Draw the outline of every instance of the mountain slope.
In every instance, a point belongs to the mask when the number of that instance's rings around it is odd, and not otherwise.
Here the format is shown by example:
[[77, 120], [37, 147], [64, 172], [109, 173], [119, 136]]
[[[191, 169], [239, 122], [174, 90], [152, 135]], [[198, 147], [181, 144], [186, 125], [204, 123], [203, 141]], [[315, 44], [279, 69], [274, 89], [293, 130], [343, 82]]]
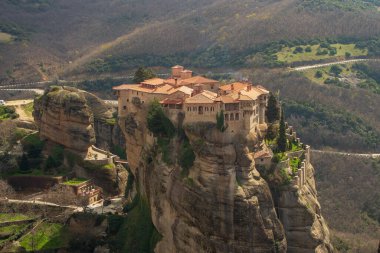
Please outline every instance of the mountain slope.
[[[166, 0], [158, 2], [150, 0], [139, 1], [111, 0], [113, 1], [89, 0], [78, 1], [70, 0], [6, 0], [0, 2], [1, 17], [0, 22], [0, 30], [4, 32], [3, 26], [15, 25], [26, 34], [21, 41], [15, 39], [10, 43], [0, 44], [0, 65], [4, 79], [19, 79], [21, 69], [33, 69], [28, 76], [37, 79], [56, 77], [58, 73], [64, 72], [68, 77], [73, 71], [88, 72], [88, 63], [101, 59], [107, 63], [116, 61], [121, 67], [116, 70], [134, 67], [138, 65], [169, 65], [173, 62], [192, 63], [195, 56], [200, 56], [203, 64], [222, 54], [230, 55], [233, 61], [248, 55], [255, 47], [261, 44], [283, 39], [287, 40], [332, 37], [355, 37], [366, 38], [380, 35], [380, 12], [376, 11], [377, 0], [363, 6], [363, 1], [353, 0], [349, 1], [327, 0], [312, 4], [305, 0], [236, 1], [232, 5], [230, 1], [220, 0], [193, 1]], [[221, 58], [219, 65], [229, 64]]]

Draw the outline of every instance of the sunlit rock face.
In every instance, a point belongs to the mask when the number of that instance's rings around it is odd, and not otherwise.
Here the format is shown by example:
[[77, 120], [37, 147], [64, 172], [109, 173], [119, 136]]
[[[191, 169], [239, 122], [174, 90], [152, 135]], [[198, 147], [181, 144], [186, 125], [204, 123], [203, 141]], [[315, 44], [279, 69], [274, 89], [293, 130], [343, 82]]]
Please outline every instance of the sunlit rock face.
[[153, 136], [146, 126], [147, 109], [143, 106], [138, 112], [130, 113], [119, 119], [119, 124], [125, 136], [129, 164], [139, 186], [134, 189], [149, 199], [153, 223], [163, 238], [155, 247], [155, 253], [180, 252], [234, 252], [238, 253], [249, 252], [332, 252], [327, 228], [320, 214], [319, 204], [316, 198], [313, 176], [310, 172], [308, 188], [300, 190], [289, 187], [283, 188], [274, 198], [271, 185], [260, 175], [254, 163], [252, 148], [258, 143], [258, 137], [253, 135], [243, 136], [237, 135], [230, 137], [217, 130], [214, 123], [185, 125], [183, 129], [192, 146], [196, 156], [194, 164], [186, 174], [178, 164], [181, 139], [175, 136], [170, 143], [170, 154], [172, 162], [165, 162]]

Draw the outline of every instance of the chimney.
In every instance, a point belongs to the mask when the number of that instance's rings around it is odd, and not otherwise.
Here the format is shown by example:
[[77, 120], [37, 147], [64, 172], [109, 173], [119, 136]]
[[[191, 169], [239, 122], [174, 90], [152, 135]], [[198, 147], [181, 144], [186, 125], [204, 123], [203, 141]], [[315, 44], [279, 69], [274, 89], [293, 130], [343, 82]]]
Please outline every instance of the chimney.
[[180, 75], [181, 79], [187, 79], [192, 77], [192, 71], [190, 70], [184, 70], [180, 72]]
[[247, 87], [247, 91], [250, 91], [252, 89], [252, 85], [250, 83]]
[[231, 84], [231, 91], [235, 90], [234, 89], [234, 84]]
[[181, 73], [184, 69], [184, 67], [179, 65], [175, 65], [177, 66], [173, 66], [172, 69], [172, 77], [177, 77], [178, 79], [181, 75]]
[[176, 77], [174, 78], [175, 82], [175, 86], [177, 86], [178, 82], [178, 78]]

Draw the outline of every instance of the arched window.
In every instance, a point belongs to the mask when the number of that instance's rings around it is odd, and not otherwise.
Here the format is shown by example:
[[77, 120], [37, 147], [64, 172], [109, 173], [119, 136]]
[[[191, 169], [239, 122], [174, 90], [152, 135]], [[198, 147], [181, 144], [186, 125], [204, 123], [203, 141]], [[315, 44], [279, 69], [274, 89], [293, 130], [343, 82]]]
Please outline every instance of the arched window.
[[230, 119], [231, 121], [234, 120], [234, 114], [232, 112], [230, 115]]
[[239, 120], [239, 113], [236, 113], [235, 116], [235, 120]]
[[225, 121], [228, 121], [229, 119], [228, 115], [229, 116], [230, 115], [226, 114], [225, 115]]

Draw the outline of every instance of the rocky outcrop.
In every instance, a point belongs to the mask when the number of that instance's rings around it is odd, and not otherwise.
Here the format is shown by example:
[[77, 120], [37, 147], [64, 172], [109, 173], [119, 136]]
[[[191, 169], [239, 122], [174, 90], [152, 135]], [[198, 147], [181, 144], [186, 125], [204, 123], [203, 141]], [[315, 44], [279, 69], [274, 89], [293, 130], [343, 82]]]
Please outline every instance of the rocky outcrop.
[[139, 193], [148, 198], [151, 208], [152, 220], [162, 239], [155, 247], [155, 253], [186, 252], [331, 252], [327, 228], [320, 213], [311, 172], [307, 188], [297, 191], [290, 187], [281, 188], [275, 198], [267, 182], [259, 173], [254, 163], [252, 149], [257, 143], [257, 136], [236, 136], [229, 139], [212, 124], [196, 124], [184, 126], [186, 134], [195, 152], [196, 157], [193, 165], [188, 172], [176, 164], [179, 158], [181, 138], [171, 139], [169, 154], [173, 162], [163, 162], [162, 154], [158, 150], [157, 141], [146, 127], [146, 110], [144, 106], [136, 113], [131, 113], [120, 119], [119, 123], [126, 137], [127, 153], [130, 168], [136, 179]]
[[333, 250], [330, 241], [329, 230], [321, 214], [321, 208], [317, 198], [317, 194], [315, 186], [314, 175], [314, 170], [312, 166], [307, 166], [307, 173], [306, 184], [301, 187], [292, 187], [290, 186], [282, 190], [278, 199], [278, 206], [280, 219], [284, 227], [288, 243], [288, 252], [300, 253], [313, 252], [332, 252]]
[[[86, 152], [89, 146], [96, 143], [97, 139], [112, 142], [112, 136], [105, 135], [99, 137], [95, 129], [94, 122], [101, 122], [106, 125], [107, 119], [112, 119], [112, 111], [106, 106], [104, 102], [95, 96], [87, 92], [70, 87], [52, 87], [42, 96], [35, 99], [33, 116], [40, 131], [41, 138], [48, 140], [80, 153]], [[99, 123], [97, 123], [99, 128]]]
[[108, 150], [112, 150], [116, 147], [119, 147], [125, 149], [125, 139], [121, 130], [119, 126], [115, 120], [115, 124], [113, 121], [108, 121], [104, 119], [99, 119], [95, 118], [94, 121], [94, 129], [95, 131], [96, 141], [95, 145], [100, 148]]

